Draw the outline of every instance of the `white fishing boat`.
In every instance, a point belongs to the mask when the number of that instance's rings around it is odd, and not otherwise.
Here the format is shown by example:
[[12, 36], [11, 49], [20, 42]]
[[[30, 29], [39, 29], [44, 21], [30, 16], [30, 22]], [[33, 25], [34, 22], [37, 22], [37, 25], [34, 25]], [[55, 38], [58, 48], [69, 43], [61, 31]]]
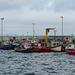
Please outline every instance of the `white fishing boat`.
[[61, 52], [62, 50], [62, 46], [60, 42], [51, 42], [51, 51]]
[[55, 51], [60, 52], [62, 51], [62, 45], [58, 45], [60, 46], [51, 47], [51, 51]]

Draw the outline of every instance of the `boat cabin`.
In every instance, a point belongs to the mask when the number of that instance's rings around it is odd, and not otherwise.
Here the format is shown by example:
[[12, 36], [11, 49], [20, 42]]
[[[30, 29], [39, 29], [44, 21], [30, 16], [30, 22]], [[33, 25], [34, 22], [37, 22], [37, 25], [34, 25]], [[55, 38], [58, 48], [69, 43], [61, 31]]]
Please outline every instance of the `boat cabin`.
[[30, 48], [31, 46], [31, 44], [26, 42], [22, 42], [21, 47], [22, 48]]
[[53, 47], [58, 46], [62, 44], [61, 42], [51, 42], [51, 47]]
[[31, 43], [38, 43], [39, 40], [37, 39], [33, 39], [32, 38]]
[[65, 48], [66, 49], [74, 49], [74, 44], [72, 42], [68, 44]]

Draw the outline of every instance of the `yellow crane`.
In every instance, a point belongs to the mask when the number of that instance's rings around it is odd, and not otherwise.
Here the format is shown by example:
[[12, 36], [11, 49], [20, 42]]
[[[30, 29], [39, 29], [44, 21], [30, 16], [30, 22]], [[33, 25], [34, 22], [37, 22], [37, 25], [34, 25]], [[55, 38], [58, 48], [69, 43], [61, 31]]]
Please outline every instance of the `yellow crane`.
[[54, 30], [54, 28], [46, 28], [46, 42], [47, 44], [48, 37], [47, 36], [47, 32], [48, 34], [49, 30]]

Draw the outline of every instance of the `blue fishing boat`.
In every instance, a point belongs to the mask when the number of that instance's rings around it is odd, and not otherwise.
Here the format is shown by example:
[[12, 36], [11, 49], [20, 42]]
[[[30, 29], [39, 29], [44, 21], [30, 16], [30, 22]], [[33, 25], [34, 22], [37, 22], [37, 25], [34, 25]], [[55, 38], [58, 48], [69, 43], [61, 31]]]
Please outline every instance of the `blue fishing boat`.
[[18, 47], [14, 48], [16, 52], [20, 52], [27, 53], [32, 52], [32, 49], [31, 44], [24, 42], [23, 42], [20, 47]]
[[2, 45], [1, 44], [0, 49], [6, 49], [6, 50], [14, 48], [12, 47], [14, 46], [10, 44], [8, 45]]
[[11, 43], [7, 41], [8, 42], [2, 42], [0, 46], [0, 49], [6, 49], [4, 50], [14, 49], [14, 48], [19, 46], [20, 45], [16, 45]]
[[27, 49], [19, 48], [15, 48], [15, 51], [18, 52], [27, 53], [32, 52], [32, 48], [25, 48]]

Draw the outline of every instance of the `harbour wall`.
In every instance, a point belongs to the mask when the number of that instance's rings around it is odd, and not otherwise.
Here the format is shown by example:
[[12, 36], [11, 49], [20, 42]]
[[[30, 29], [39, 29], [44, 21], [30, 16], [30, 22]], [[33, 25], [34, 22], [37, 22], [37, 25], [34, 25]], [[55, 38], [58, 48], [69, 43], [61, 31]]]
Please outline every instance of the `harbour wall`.
[[[12, 37], [17, 37], [15, 38], [19, 40], [24, 39], [31, 39], [36, 38], [40, 40], [45, 40], [46, 38], [46, 36], [33, 36], [35, 37], [31, 36], [3, 36], [3, 42], [4, 41], [9, 41], [9, 40], [14, 38]], [[48, 40], [61, 39], [62, 39], [62, 36], [48, 36]], [[73, 36], [63, 36], [63, 39], [65, 39], [69, 38], [67, 39], [70, 40], [71, 40], [75, 37]], [[0, 41], [2, 41], [1, 38], [2, 36], [0, 36]], [[66, 38], [66, 37], [67, 37], [67, 38]]]

